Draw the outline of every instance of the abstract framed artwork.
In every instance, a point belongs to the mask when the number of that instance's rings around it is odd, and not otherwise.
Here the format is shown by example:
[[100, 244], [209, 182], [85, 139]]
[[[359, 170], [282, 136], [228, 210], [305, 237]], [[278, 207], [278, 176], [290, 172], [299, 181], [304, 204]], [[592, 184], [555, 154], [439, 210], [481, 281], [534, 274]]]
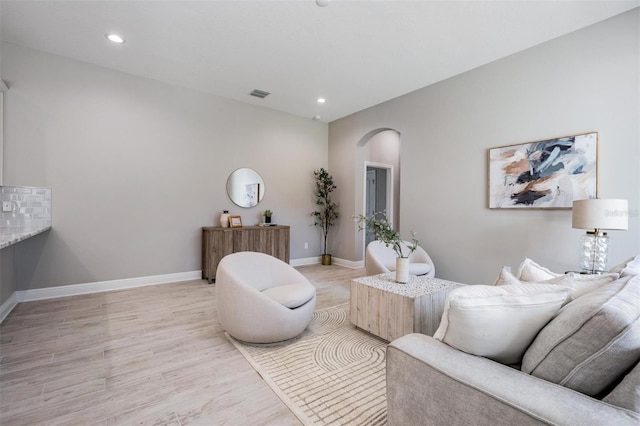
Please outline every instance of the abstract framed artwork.
[[598, 132], [592, 132], [569, 136], [488, 149], [488, 187], [489, 209], [514, 208], [567, 209], [572, 207], [573, 200], [597, 198], [597, 170]]

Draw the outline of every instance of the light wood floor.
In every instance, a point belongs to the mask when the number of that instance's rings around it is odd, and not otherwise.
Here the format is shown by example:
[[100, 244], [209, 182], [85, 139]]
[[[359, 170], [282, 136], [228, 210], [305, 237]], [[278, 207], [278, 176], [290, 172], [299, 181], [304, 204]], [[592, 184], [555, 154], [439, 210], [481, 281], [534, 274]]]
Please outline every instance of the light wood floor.
[[[221, 425], [296, 425], [301, 424], [226, 338], [218, 322], [214, 287], [202, 279], [126, 290], [24, 303], [18, 305], [0, 327], [0, 425], [115, 425], [122, 424]], [[349, 279], [365, 275], [363, 269], [353, 270], [334, 265], [326, 266], [315, 265], [297, 268], [317, 287], [317, 310], [349, 301]]]

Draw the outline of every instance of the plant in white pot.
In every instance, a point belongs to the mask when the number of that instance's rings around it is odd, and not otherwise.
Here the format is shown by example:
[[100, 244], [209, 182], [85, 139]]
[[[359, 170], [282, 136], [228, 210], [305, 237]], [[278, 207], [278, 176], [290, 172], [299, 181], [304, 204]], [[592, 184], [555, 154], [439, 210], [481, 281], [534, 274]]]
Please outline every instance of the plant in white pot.
[[384, 211], [382, 212], [374, 212], [369, 216], [359, 215], [356, 219], [359, 225], [359, 231], [365, 230], [373, 234], [375, 239], [383, 243], [388, 247], [392, 247], [397, 256], [396, 261], [396, 281], [399, 283], [407, 283], [409, 274], [409, 256], [418, 246], [418, 241], [415, 237], [415, 233], [411, 232], [411, 244], [405, 245], [398, 231], [396, 231], [390, 223]]
[[322, 265], [331, 265], [331, 255], [327, 253], [327, 241], [329, 229], [335, 222], [339, 215], [338, 206], [331, 198], [331, 192], [337, 188], [334, 183], [333, 177], [323, 168], [314, 171], [315, 183], [315, 189], [314, 193], [315, 197], [316, 210], [311, 213], [314, 218], [314, 225], [320, 228], [323, 232], [323, 243]]

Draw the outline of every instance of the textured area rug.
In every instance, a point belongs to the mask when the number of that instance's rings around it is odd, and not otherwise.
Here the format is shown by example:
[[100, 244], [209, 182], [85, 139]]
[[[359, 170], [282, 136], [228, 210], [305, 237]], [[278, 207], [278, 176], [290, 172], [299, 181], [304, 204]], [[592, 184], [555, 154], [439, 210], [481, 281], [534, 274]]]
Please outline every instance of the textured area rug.
[[308, 328], [298, 338], [279, 344], [268, 346], [261, 346], [238, 342], [227, 334], [227, 336], [283, 401], [305, 425], [386, 425], [386, 409], [385, 354], [386, 342], [355, 328], [349, 321], [348, 303], [331, 308], [316, 311]]

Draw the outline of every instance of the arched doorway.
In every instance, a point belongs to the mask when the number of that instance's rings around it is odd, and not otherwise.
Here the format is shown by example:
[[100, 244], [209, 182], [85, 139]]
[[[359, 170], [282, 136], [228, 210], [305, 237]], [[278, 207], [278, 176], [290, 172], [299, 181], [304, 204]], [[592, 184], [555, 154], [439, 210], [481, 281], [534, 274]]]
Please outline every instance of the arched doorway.
[[[388, 217], [396, 229], [399, 229], [400, 205], [400, 134], [397, 130], [389, 128], [379, 128], [369, 132], [357, 142], [356, 170], [361, 170], [360, 177], [356, 176], [356, 195], [361, 197], [360, 211], [355, 214], [369, 214], [375, 211], [386, 210]], [[364, 250], [371, 238], [364, 233], [356, 230], [359, 234], [357, 239], [361, 242], [355, 246], [360, 258], [364, 258]]]

